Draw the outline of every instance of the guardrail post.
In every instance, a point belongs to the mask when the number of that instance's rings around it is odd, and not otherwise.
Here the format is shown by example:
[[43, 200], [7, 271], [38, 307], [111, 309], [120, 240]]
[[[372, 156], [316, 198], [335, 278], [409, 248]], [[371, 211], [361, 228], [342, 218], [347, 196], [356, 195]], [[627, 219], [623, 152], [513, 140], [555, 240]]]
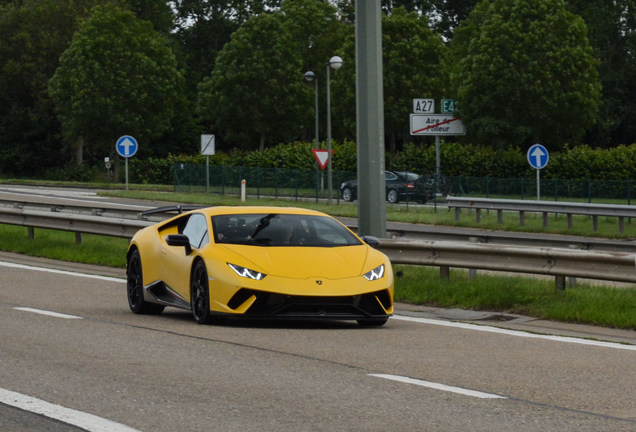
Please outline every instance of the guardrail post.
[[482, 209], [478, 208], [476, 210], [476, 223], [480, 223], [481, 221], [481, 210]]
[[555, 286], [557, 291], [564, 291], [565, 289], [565, 276], [556, 276], [555, 279]]
[[520, 211], [519, 213], [520, 221], [520, 226], [524, 226], [525, 224], [525, 213], [524, 211]]
[[593, 230], [594, 232], [598, 231], [598, 217], [597, 215], [593, 215], [592, 217], [593, 223]]
[[549, 223], [548, 212], [543, 212], [543, 227], [548, 227]]
[[[477, 269], [473, 268], [469, 268], [468, 270], [469, 274], [469, 278], [474, 279], [477, 277]], [[479, 243], [479, 239], [476, 237], [469, 237], [469, 243]]]
[[450, 270], [448, 266], [440, 266], [440, 277], [442, 280], [446, 280], [449, 279], [449, 270]]
[[497, 222], [498, 224], [502, 224], [503, 222], [503, 210], [497, 210]]
[[569, 213], [567, 215], [567, 227], [568, 229], [572, 229], [573, 225], [572, 220], [573, 220], [572, 215], [573, 214]]
[[619, 224], [619, 231], [620, 233], [624, 233], [624, 217], [620, 217], [618, 218]]
[[82, 244], [82, 233], [80, 232], [75, 232], [75, 240], [77, 245]]
[[28, 239], [32, 240], [33, 238], [34, 240], [34, 227], [28, 227]]
[[461, 208], [457, 207], [455, 209], [455, 221], [459, 222], [460, 220]]

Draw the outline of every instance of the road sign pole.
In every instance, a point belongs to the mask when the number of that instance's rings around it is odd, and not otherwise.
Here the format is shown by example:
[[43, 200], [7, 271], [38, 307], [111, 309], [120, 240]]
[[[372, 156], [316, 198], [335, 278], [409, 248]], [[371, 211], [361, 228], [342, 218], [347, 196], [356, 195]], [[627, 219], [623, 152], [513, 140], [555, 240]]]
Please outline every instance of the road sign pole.
[[538, 169], [536, 169], [536, 173], [537, 191], [537, 201], [540, 201], [540, 170]]
[[126, 187], [127, 192], [129, 188], [128, 183], [128, 158], [125, 158], [125, 173]]
[[438, 177], [438, 179], [441, 173], [440, 150], [440, 136], [436, 134], [435, 138], [435, 142], [436, 160], [436, 173]]
[[209, 156], [206, 156], [206, 193], [210, 192], [209, 191]]

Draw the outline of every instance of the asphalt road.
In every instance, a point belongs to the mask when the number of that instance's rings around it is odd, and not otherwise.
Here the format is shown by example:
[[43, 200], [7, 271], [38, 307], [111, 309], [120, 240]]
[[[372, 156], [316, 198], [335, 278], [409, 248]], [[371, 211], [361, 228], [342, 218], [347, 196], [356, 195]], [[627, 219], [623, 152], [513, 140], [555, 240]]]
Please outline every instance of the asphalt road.
[[[300, 322], [277, 323], [230, 321], [221, 326], [197, 326], [187, 312], [169, 309], [160, 316], [136, 316], [128, 310], [124, 283], [114, 278], [119, 270], [102, 272], [111, 277], [95, 279], [67, 271], [54, 273], [30, 267], [63, 267], [67, 270], [100, 273], [98, 268], [63, 264], [31, 259], [18, 268], [9, 261], [20, 262], [19, 256], [4, 254], [0, 259], [0, 393], [10, 391], [143, 431], [503, 431], [636, 431], [636, 336], [629, 332], [581, 326], [561, 326], [519, 318], [503, 323], [507, 328], [531, 330], [535, 333], [505, 330], [490, 320], [471, 325], [457, 320], [479, 318], [478, 314], [452, 317], [453, 312], [400, 306], [397, 315], [383, 328], [362, 328], [346, 322], [316, 324]], [[0, 431], [78, 430], [72, 427], [7, 405], [0, 402]], [[588, 339], [545, 336], [541, 334], [575, 335], [624, 343], [603, 343]], [[43, 315], [41, 311], [54, 312], [62, 316]]]

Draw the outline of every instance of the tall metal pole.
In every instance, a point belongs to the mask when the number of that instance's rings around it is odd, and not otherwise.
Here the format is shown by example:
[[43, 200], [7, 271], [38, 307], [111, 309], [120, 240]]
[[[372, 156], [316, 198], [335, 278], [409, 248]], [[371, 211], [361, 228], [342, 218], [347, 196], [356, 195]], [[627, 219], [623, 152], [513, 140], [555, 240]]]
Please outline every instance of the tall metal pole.
[[[315, 81], [315, 149], [319, 149], [319, 107], [318, 86], [318, 80], [316, 76]], [[318, 202], [320, 169], [317, 160], [315, 165], [316, 177], [316, 202]]]
[[326, 68], [327, 70], [327, 136], [328, 174], [328, 204], [331, 205], [332, 203], [332, 190], [333, 186], [332, 181], [332, 172], [331, 137], [331, 114], [330, 91], [330, 64], [328, 63]]
[[357, 126], [358, 206], [358, 234], [386, 237], [386, 216], [384, 140], [383, 91], [381, 13], [381, 0], [355, 1], [356, 32], [355, 36], [356, 50], [356, 80]]

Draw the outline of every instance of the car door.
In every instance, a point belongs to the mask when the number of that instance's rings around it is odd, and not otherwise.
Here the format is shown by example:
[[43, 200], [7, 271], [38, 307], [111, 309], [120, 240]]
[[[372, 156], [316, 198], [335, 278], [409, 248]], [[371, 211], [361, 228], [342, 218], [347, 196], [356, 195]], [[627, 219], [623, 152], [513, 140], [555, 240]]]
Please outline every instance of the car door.
[[206, 216], [200, 213], [192, 213], [179, 227], [179, 233], [187, 235], [189, 239], [192, 251], [189, 255], [185, 247], [179, 247], [169, 246], [164, 242], [162, 245], [162, 271], [164, 283], [171, 289], [190, 303], [190, 274], [193, 260], [197, 250], [209, 243], [209, 231], [208, 220]]

